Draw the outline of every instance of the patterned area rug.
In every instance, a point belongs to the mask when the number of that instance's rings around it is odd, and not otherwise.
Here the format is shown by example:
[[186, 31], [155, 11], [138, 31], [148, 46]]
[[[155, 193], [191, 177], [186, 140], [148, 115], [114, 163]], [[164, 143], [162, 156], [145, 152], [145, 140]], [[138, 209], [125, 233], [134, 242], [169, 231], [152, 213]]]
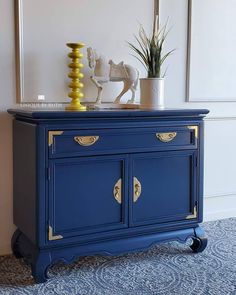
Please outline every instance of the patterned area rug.
[[36, 285], [30, 275], [30, 268], [20, 261], [11, 256], [0, 257], [0, 294], [11, 295], [31, 294], [50, 295], [147, 295], [209, 295], [236, 295], [236, 219], [234, 218], [225, 220], [205, 223], [203, 226], [209, 239], [208, 246], [204, 252], [199, 254], [192, 253], [187, 245], [183, 245], [176, 242], [169, 243], [156, 246], [148, 251], [115, 257], [85, 257], [70, 265], [58, 264], [50, 268], [49, 273], [50, 280], [43, 284]]

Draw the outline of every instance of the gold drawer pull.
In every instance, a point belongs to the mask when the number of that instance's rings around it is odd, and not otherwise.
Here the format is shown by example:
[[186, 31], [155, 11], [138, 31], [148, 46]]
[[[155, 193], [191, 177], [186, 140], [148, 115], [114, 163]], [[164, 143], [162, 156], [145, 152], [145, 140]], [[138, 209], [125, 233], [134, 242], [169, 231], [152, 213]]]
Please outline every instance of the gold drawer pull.
[[138, 200], [140, 196], [142, 191], [142, 187], [140, 182], [139, 181], [136, 177], [134, 177], [133, 182], [133, 202], [137, 202], [137, 200]]
[[156, 133], [157, 138], [161, 141], [166, 143], [171, 141], [177, 136], [177, 132], [171, 132], [167, 133]]
[[121, 191], [122, 185], [122, 181], [120, 178], [115, 185], [113, 191], [114, 197], [119, 204], [123, 203], [122, 202], [122, 195]]
[[82, 146], [90, 146], [94, 144], [98, 141], [99, 137], [100, 136], [78, 136], [74, 137], [74, 140], [79, 144]]

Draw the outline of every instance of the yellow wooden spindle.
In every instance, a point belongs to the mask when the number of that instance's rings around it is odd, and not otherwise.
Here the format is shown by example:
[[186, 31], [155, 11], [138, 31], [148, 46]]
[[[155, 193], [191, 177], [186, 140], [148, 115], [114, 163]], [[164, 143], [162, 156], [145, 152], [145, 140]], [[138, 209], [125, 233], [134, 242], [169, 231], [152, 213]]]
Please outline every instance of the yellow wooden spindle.
[[83, 64], [79, 61], [82, 59], [83, 55], [79, 50], [85, 46], [83, 43], [67, 43], [67, 46], [72, 49], [72, 52], [67, 55], [72, 59], [72, 61], [68, 66], [71, 70], [68, 76], [72, 80], [68, 85], [71, 90], [69, 94], [67, 95], [72, 99], [70, 104], [66, 107], [66, 110], [78, 111], [82, 111], [86, 110], [86, 106], [82, 105], [81, 106], [80, 99], [84, 97], [84, 95], [81, 90], [84, 86], [82, 82], [80, 80], [85, 76], [79, 71], [83, 68]]

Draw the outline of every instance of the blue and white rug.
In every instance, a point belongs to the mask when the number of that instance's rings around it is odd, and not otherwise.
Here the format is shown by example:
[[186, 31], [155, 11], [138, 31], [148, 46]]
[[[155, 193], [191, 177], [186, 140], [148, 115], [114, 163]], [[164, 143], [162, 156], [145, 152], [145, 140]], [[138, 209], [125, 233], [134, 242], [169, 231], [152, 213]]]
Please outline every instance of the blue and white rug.
[[20, 261], [11, 256], [0, 257], [0, 294], [9, 295], [33, 294], [50, 295], [150, 295], [236, 295], [236, 219], [233, 218], [220, 221], [205, 223], [203, 227], [205, 228], [209, 241], [207, 248], [203, 253], [197, 254], [192, 253], [189, 247], [175, 242], [159, 245], [154, 247], [148, 251], [116, 257], [85, 257], [70, 265], [58, 264], [52, 267], [49, 271], [50, 280], [43, 284], [36, 285], [30, 275], [30, 268]]

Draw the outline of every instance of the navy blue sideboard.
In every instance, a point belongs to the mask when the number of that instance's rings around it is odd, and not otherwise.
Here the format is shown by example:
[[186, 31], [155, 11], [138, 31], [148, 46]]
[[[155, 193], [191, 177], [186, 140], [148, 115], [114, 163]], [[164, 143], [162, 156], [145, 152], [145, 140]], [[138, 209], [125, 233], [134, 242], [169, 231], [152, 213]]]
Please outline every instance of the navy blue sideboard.
[[36, 110], [12, 109], [7, 111], [14, 116], [13, 127], [14, 157], [14, 222], [17, 228], [12, 238], [12, 251], [17, 258], [23, 257], [31, 266], [35, 282], [44, 282], [47, 278], [47, 267], [60, 260], [69, 262], [80, 256], [97, 254], [108, 255], [116, 255], [131, 251], [140, 251], [157, 243], [175, 240], [184, 243], [187, 239], [192, 238], [191, 249], [196, 252], [203, 252], [208, 242], [199, 224], [202, 220], [203, 210], [203, 118], [209, 110], [164, 110], [160, 111], [126, 110], [73, 112]]

